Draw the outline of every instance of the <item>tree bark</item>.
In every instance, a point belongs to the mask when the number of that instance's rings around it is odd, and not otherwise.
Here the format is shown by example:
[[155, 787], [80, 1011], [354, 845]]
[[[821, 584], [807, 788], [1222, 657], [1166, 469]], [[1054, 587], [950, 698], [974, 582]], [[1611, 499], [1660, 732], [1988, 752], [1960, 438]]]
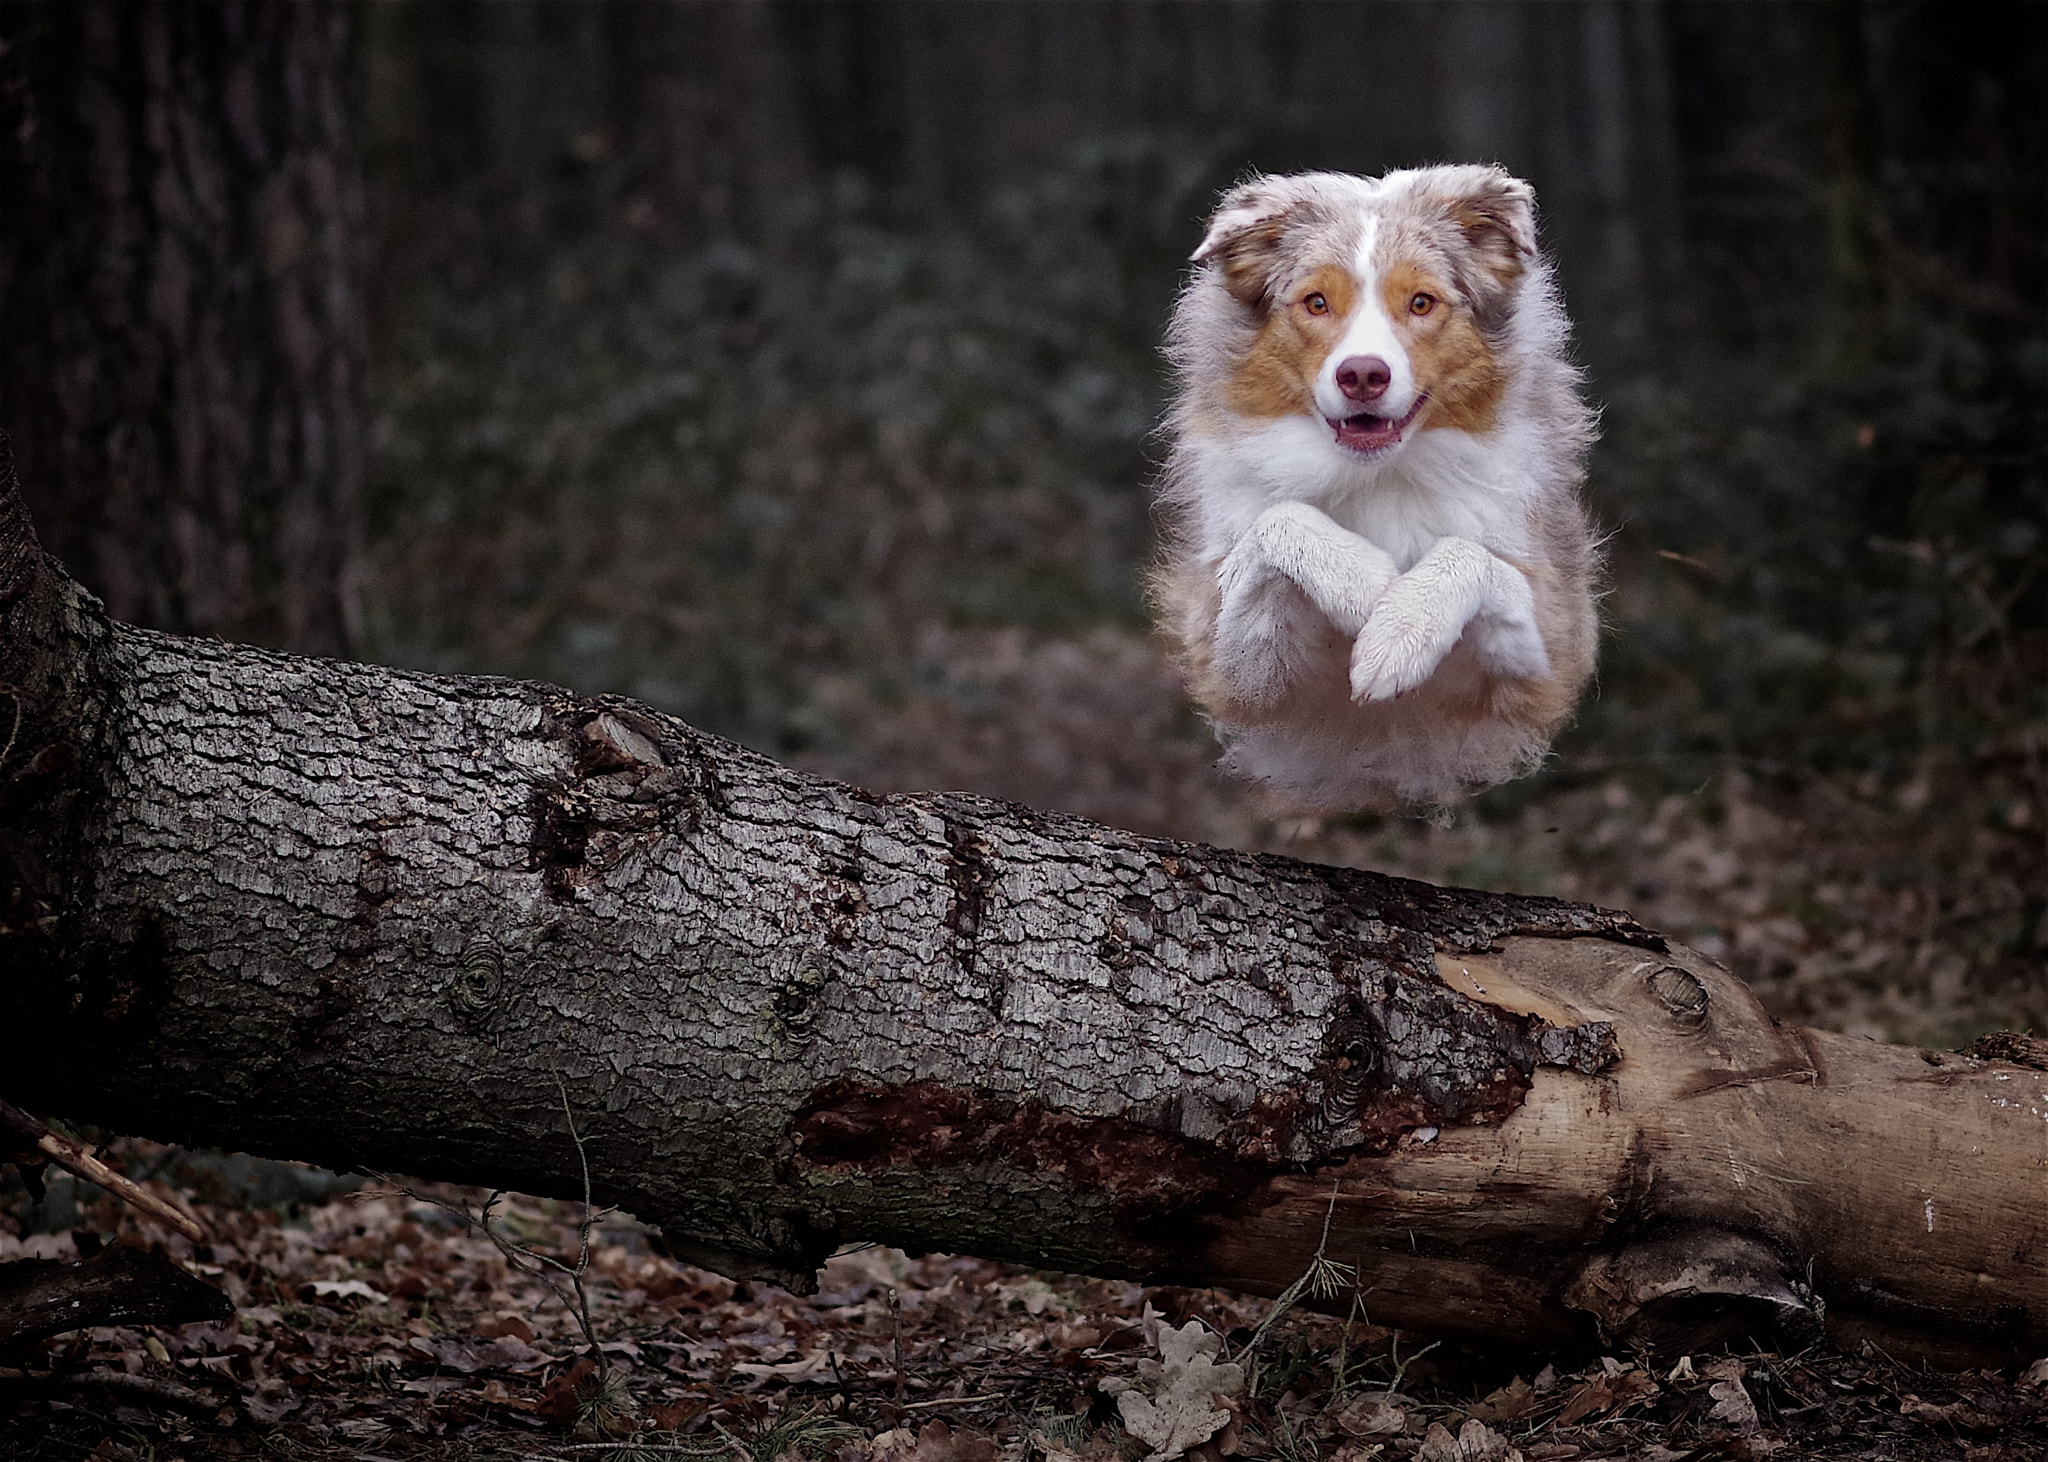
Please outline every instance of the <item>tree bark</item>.
[[1944, 1055], [1777, 1027], [1726, 972], [1616, 913], [1152, 839], [964, 795], [878, 796], [794, 772], [631, 703], [512, 681], [439, 677], [271, 653], [114, 625], [36, 549], [17, 497], [0, 492], [0, 666], [18, 721], [4, 759], [7, 903], [0, 1019], [16, 1034], [4, 1094], [17, 1103], [172, 1140], [571, 1195], [582, 1189], [572, 1110], [600, 1196], [660, 1225], [672, 1250], [727, 1272], [800, 1285], [839, 1243], [871, 1239], [1093, 1272], [1279, 1292], [1318, 1251], [1357, 1267], [1374, 1322], [1520, 1345], [1850, 1339], [1947, 1360], [2013, 1359], [2048, 1345], [2048, 1073], [2017, 1060]]
[[335, 655], [358, 637], [354, 567], [361, 527], [358, 402], [365, 333], [355, 253], [363, 211], [348, 79], [354, 7], [329, 0], [281, 5], [254, 0], [169, 0], [159, 3], [0, 0], [0, 425], [13, 434], [38, 492], [33, 504], [49, 544], [127, 621]]
[[69, 1331], [96, 1326], [172, 1325], [206, 1320], [221, 1321], [235, 1313], [229, 1298], [159, 1255], [115, 1244], [76, 1264], [29, 1258], [0, 1265], [0, 1343], [10, 1347]]

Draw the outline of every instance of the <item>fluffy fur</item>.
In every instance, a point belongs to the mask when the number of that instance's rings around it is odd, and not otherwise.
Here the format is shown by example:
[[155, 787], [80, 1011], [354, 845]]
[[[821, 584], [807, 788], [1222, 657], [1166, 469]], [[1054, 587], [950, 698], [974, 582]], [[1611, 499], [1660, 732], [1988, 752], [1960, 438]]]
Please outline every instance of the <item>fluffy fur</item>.
[[1596, 549], [1577, 497], [1594, 423], [1566, 354], [1568, 329], [1547, 263], [1536, 250], [1533, 190], [1495, 167], [1445, 165], [1366, 178], [1328, 173], [1258, 178], [1228, 192], [1210, 223], [1168, 337], [1180, 389], [1169, 423], [1174, 445], [1160, 488], [1167, 547], [1152, 586], [1162, 624], [1177, 642], [1192, 693], [1223, 734], [1227, 766], [1311, 807], [1352, 809], [1440, 803], [1534, 769], [1592, 674]]

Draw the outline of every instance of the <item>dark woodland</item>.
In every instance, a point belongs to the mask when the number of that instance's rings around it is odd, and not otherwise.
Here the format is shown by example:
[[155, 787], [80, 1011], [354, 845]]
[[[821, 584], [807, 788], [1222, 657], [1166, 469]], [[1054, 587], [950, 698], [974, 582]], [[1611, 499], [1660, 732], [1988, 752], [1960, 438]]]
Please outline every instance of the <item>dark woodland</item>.
[[[0, 1], [0, 411], [33, 534], [106, 611], [77, 610], [86, 705], [120, 708], [129, 671], [169, 677], [90, 744], [210, 745], [275, 687], [306, 716], [250, 733], [238, 776], [277, 795], [299, 772], [290, 736], [361, 738], [387, 797], [435, 794], [434, 706], [531, 705], [582, 775], [648, 777], [644, 803], [758, 783], [787, 837], [764, 865], [817, 881], [792, 918], [850, 919], [827, 844], [846, 819], [924, 828], [991, 939], [1012, 915], [973, 849], [1235, 869], [1244, 886], [1384, 902], [1390, 874], [1484, 892], [1598, 905], [1673, 940], [1671, 971], [1746, 982], [1765, 1044], [1847, 1072], [1864, 1037], [1878, 1081], [2039, 1083], [2048, 1011], [2048, 82], [2048, 9], [2024, 4], [830, 3]], [[838, 1240], [785, 1215], [735, 1252], [759, 1138], [657, 1129], [591, 1074], [619, 1051], [508, 1010], [590, 1008], [660, 968], [570, 936], [480, 978], [471, 905], [419, 915], [418, 990], [455, 990], [457, 1024], [424, 1045], [379, 1044], [374, 1008], [310, 973], [237, 1016], [232, 982], [207, 988], [220, 1029], [46, 1000], [46, 950], [113, 969], [36, 891], [72, 885], [54, 833], [71, 771], [37, 755], [26, 640], [8, 647], [0, 1002], [9, 1030], [0, 1261], [67, 1263], [117, 1298], [85, 1329], [1, 1328], [0, 1453], [39, 1457], [728, 1457], [908, 1462], [1778, 1457], [2021, 1459], [2048, 1451], [2048, 1380], [2026, 1253], [1979, 1264], [1982, 1305], [1956, 1301], [1947, 1226], [1903, 1286], [1817, 1244], [1803, 1277], [1738, 1234], [1715, 1283], [1738, 1324], [1635, 1325], [1633, 1303], [1524, 1301], [1515, 1277], [1578, 1240], [1407, 1231], [1415, 1265], [1326, 1185], [1262, 1171], [1285, 1201], [1233, 1238], [1238, 1209], [1203, 1199], [1216, 1244], [1032, 1226], [1094, 1201], [1070, 1161], [983, 1138], [988, 1189], [875, 1185], [843, 1217], [908, 1250], [845, 1247], [798, 1299]], [[1449, 158], [1496, 160], [1535, 184], [1602, 430], [1587, 497], [1609, 540], [1600, 683], [1542, 771], [1433, 819], [1299, 817], [1226, 780], [1144, 620], [1165, 316], [1216, 193], [1250, 170], [1379, 169]], [[144, 859], [95, 884], [98, 910], [201, 909], [165, 937], [290, 946], [292, 913], [205, 925], [206, 879]], [[753, 1071], [763, 1111], [813, 1028], [774, 961], [729, 968], [781, 1021]], [[626, 866], [637, 812], [576, 807], [574, 859], [542, 856], [546, 886]], [[36, 1154], [45, 1129], [32, 1110], [159, 1196], [155, 1219]], [[869, 1161], [873, 1111], [848, 1088], [792, 1118]], [[1083, 942], [1119, 971], [1158, 958], [1127, 904]], [[1496, 925], [1497, 949], [1571, 947], [1542, 913]], [[1782, 1083], [1745, 1121], [1835, 1122]], [[439, 1125], [455, 1070], [498, 1113]], [[212, 856], [219, 886], [266, 877], [256, 844]], [[431, 865], [400, 850], [385, 874], [394, 911]], [[1801, 1212], [1852, 1212], [1864, 1189], [1831, 1177]], [[1965, 1201], [1978, 1216], [2025, 1212], [2024, 1181]], [[159, 1321], [116, 1283], [150, 1254]], [[1676, 1242], [1670, 1193], [1628, 1256]], [[96, 828], [158, 827], [114, 801], [83, 814]], [[361, 666], [252, 657], [222, 641]], [[716, 917], [744, 946], [745, 900]]]

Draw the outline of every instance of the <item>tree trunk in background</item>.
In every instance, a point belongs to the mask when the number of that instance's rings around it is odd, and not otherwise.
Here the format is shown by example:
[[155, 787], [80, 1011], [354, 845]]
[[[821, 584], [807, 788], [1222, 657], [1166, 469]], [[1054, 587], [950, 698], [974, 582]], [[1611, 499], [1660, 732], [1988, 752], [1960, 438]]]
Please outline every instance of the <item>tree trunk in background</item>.
[[1857, 1341], [1956, 1363], [2030, 1359], [2048, 1340], [2047, 1072], [2023, 1038], [1985, 1057], [1939, 1055], [1776, 1026], [1737, 980], [1620, 914], [1154, 839], [965, 795], [877, 796], [790, 770], [630, 703], [515, 681], [437, 677], [256, 651], [113, 625], [43, 558], [0, 466], [0, 675], [14, 720], [0, 793], [0, 1026], [12, 1034], [4, 1094], [12, 1101], [162, 1138], [562, 1194], [580, 1192], [585, 1154], [598, 1196], [657, 1224], [679, 1256], [799, 1286], [838, 1244], [870, 1239], [1094, 1272], [1279, 1293], [1319, 1254], [1356, 1268], [1375, 1323], [1529, 1346]]
[[343, 654], [355, 637], [353, 564], [360, 535], [358, 393], [364, 349], [356, 260], [361, 209], [348, 77], [352, 6], [314, 3], [76, 3], [0, 5], [0, 200], [0, 420], [38, 489], [33, 505], [51, 546], [124, 620], [325, 654]]

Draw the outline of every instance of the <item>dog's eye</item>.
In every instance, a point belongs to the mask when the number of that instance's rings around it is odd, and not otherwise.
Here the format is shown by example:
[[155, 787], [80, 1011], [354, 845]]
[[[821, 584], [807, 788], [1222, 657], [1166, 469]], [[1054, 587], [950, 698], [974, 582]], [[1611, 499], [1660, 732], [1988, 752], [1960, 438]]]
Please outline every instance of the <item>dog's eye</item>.
[[1328, 315], [1330, 307], [1326, 298], [1321, 292], [1315, 292], [1307, 295], [1302, 302], [1307, 311], [1313, 315]]
[[1427, 293], [1419, 292], [1412, 296], [1409, 302], [1409, 308], [1412, 314], [1419, 316], [1426, 315], [1434, 308], [1437, 302], [1435, 297]]

